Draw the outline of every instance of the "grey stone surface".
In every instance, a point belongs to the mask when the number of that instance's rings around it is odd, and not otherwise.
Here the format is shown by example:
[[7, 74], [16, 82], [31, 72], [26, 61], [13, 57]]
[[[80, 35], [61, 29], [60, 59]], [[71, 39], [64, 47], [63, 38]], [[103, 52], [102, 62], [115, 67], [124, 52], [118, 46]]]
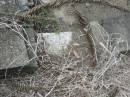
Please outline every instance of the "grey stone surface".
[[103, 43], [105, 46], [106, 41], [105, 37], [106, 37], [108, 32], [101, 26], [103, 25], [100, 25], [98, 21], [94, 21], [90, 22], [90, 25], [91, 29], [94, 39], [96, 45], [100, 45], [100, 43]]
[[116, 6], [114, 7], [125, 10], [130, 11], [130, 5], [129, 0], [103, 0], [101, 1], [105, 1], [112, 6]]
[[18, 2], [16, 2], [18, 9], [23, 11], [28, 9], [28, 1], [26, 0], [15, 0]]
[[0, 0], [0, 16], [7, 16], [11, 15], [12, 16], [15, 12], [17, 10], [15, 4], [13, 0]]
[[[25, 43], [28, 55], [29, 59], [33, 59], [32, 62], [31, 60], [29, 65], [32, 67], [37, 67], [36, 56], [37, 52], [35, 52], [36, 46], [37, 45], [36, 40], [37, 37], [36, 32], [35, 33], [32, 27], [27, 27], [29, 28], [25, 28], [26, 32], [25, 38], [30, 42], [31, 46], [30, 48], [30, 45], [26, 44], [28, 43]], [[33, 47], [33, 51], [32, 49]], [[26, 35], [27, 35], [27, 36], [26, 37]], [[32, 47], [32, 48], [31, 49], [31, 47]]]
[[[34, 58], [34, 54], [32, 50], [31, 50], [29, 45], [16, 33], [15, 32], [8, 29], [3, 25], [0, 25], [0, 69], [12, 68], [21, 66], [25, 66], [29, 65], [32, 66], [36, 66], [36, 59], [32, 60], [30, 59]], [[16, 2], [16, 6], [15, 3], [13, 0], [1, 0], [0, 3], [0, 22], [3, 23], [7, 22], [11, 23], [10, 21], [14, 21], [11, 19], [14, 18], [14, 14], [18, 9], [21, 10], [25, 10], [21, 8], [23, 7], [27, 7], [24, 5], [27, 5], [26, 0], [17, 0], [20, 2]], [[21, 31], [20, 31], [22, 35], [28, 40], [35, 50], [34, 46], [35, 48], [34, 31], [29, 27], [28, 27], [24, 30], [26, 30], [26, 34]], [[20, 3], [22, 6], [19, 6]], [[27, 33], [28, 35], [28, 37], [27, 37]]]
[[54, 33], [41, 33], [37, 35], [40, 37], [39, 42], [43, 42], [42, 38], [43, 40], [43, 37], [45, 41], [45, 45], [44, 46], [47, 53], [57, 55], [63, 55], [64, 52], [65, 54], [65, 52], [68, 47], [68, 45], [70, 45], [71, 40], [72, 42], [72, 36], [73, 32], [59, 32], [58, 34]]
[[[39, 40], [39, 45], [40, 43], [42, 50], [44, 47], [44, 49], [47, 55], [48, 54], [49, 54], [49, 58], [50, 56], [52, 62], [57, 63], [59, 65], [66, 64], [67, 61], [72, 61], [72, 63], [76, 61], [77, 63], [76, 64], [83, 64], [89, 66], [93, 66], [94, 64], [95, 63], [90, 61], [92, 61], [91, 53], [86, 33], [80, 31], [82, 30], [78, 28], [77, 27], [75, 31], [71, 31], [55, 33], [39, 33], [38, 36], [40, 37]], [[75, 63], [73, 64], [74, 65], [75, 65]], [[44, 54], [43, 56], [45, 56]], [[44, 58], [43, 59], [44, 61]]]
[[[130, 14], [126, 14], [126, 15], [113, 18], [105, 19], [103, 20], [101, 24], [102, 24], [102, 26], [107, 30], [105, 31], [109, 32], [109, 35], [113, 36], [110, 38], [116, 38], [114, 39], [118, 38], [119, 39], [120, 37], [121, 41], [120, 39], [121, 44], [120, 45], [120, 49], [121, 51], [125, 51], [130, 50]], [[120, 41], [118, 40], [117, 40], [118, 42]]]
[[120, 16], [124, 14], [124, 12], [115, 8], [108, 6], [102, 5], [104, 4], [96, 3], [89, 3], [89, 6], [88, 6], [84, 3], [82, 4], [77, 4], [76, 6], [77, 10], [81, 13], [82, 16], [86, 17], [87, 20], [92, 21], [100, 21], [100, 20], [114, 17]]
[[27, 65], [29, 60], [25, 44], [24, 40], [16, 33], [15, 32], [5, 28], [0, 28], [0, 69], [3, 69], [17, 67]]

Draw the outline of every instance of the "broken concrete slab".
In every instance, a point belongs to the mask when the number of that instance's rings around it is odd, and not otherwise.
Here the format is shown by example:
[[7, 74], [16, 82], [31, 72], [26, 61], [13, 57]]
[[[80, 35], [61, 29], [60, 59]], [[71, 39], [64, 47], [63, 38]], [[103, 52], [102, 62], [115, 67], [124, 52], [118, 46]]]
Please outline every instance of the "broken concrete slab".
[[103, 22], [103, 26], [99, 24], [100, 23], [93, 21], [94, 22], [90, 22], [90, 25], [93, 35], [96, 46], [103, 46], [107, 47], [107, 49], [113, 48], [114, 47], [118, 48], [119, 52], [124, 52], [122, 53], [129, 51], [130, 49], [130, 41], [129, 36], [130, 38], [129, 31], [129, 26], [125, 24], [125, 26], [123, 22], [123, 21], [119, 23], [119, 21], [118, 23], [114, 17], [113, 21], [114, 20], [112, 23], [111, 19]]
[[14, 14], [16, 10], [15, 3], [11, 0], [0, 0], [0, 16], [9, 16], [7, 15], [11, 16], [9, 15], [13, 16], [13, 14]]
[[81, 64], [82, 61], [82, 64], [86, 65], [91, 67], [95, 65], [94, 62], [96, 61], [92, 60], [92, 57], [90, 53], [91, 53], [89, 49], [89, 45], [87, 39], [87, 37], [85, 33], [80, 31], [79, 29], [77, 32], [67, 31], [67, 32], [51, 33], [40, 33], [38, 34], [39, 38], [39, 43], [43, 51], [43, 47], [47, 55], [48, 53], [50, 57], [52, 62], [55, 62], [59, 64], [57, 65], [62, 64], [67, 64], [64, 62], [71, 60], [72, 60], [73, 63], [75, 60], [78, 61], [78, 64]]
[[32, 60], [29, 62], [29, 66], [32, 67], [37, 67], [37, 63], [36, 59], [37, 55], [37, 50], [36, 52], [37, 47], [36, 44], [37, 46], [36, 36], [37, 38], [36, 31], [35, 33], [32, 27], [28, 27], [26, 28], [25, 29], [25, 33], [23, 33], [23, 34], [25, 38], [29, 43], [25, 42], [26, 48], [28, 55], [29, 60]]
[[91, 23], [90, 21], [90, 26], [93, 36], [94, 42], [95, 40], [95, 45], [100, 45], [102, 42], [105, 46], [107, 41], [107, 36], [108, 32], [101, 26], [103, 25], [100, 25], [98, 21], [92, 21]]
[[4, 69], [16, 67], [23, 66], [27, 65], [29, 60], [25, 44], [24, 40], [22, 39], [21, 38], [18, 34], [13, 31], [10, 30], [6, 28], [0, 28], [0, 69]]
[[[130, 26], [129, 28], [130, 22], [130, 17], [129, 19], [130, 15], [130, 14], [126, 14], [126, 15], [113, 18], [106, 19], [102, 21], [102, 26], [106, 29], [107, 33], [108, 31], [110, 36], [111, 34], [111, 38], [116, 40], [117, 41], [118, 41], [119, 44], [120, 42], [120, 47], [119, 47], [121, 51], [126, 51], [130, 50], [130, 37], [129, 39], [130, 35]], [[117, 40], [115, 39], [119, 39]]]
[[39, 42], [40, 42], [44, 41], [41, 39], [44, 38], [45, 39], [45, 43], [44, 47], [46, 52], [50, 54], [59, 55], [63, 54], [72, 40], [72, 32], [60, 32], [58, 33], [46, 33], [38, 34], [40, 38], [39, 37]]
[[113, 5], [120, 6], [125, 6], [123, 7], [127, 6], [127, 4], [128, 0], [104, 0], [106, 1]]
[[19, 10], [24, 11], [29, 9], [28, 6], [28, 0], [17, 0], [15, 1], [17, 6]]
[[95, 40], [95, 42], [98, 46], [100, 44], [101, 46], [102, 42], [104, 46], [108, 46], [108, 44], [110, 48], [110, 46], [112, 47], [116, 46], [118, 48], [119, 52], [126, 52], [130, 50], [130, 27], [129, 29], [130, 21], [130, 17], [129, 19], [130, 14], [126, 14], [126, 15], [118, 17], [105, 19], [100, 22], [101, 23], [97, 22], [93, 21], [94, 22], [90, 22], [90, 26]]
[[[0, 27], [0, 69], [14, 68], [17, 67], [26, 66], [30, 65], [32, 67], [36, 66], [36, 62], [35, 59], [31, 59], [34, 58], [34, 54], [28, 45], [25, 41], [19, 34], [15, 32], [10, 29], [9, 29], [4, 25], [1, 24]], [[14, 13], [15, 13], [17, 9], [15, 3], [19, 3], [11, 0], [1, 0], [0, 3], [0, 14], [1, 20], [0, 18], [1, 23], [6, 24], [12, 27], [13, 26], [12, 21], [15, 22], [12, 19], [12, 17], [7, 17], [10, 16], [10, 12], [14, 19]], [[28, 35], [29, 40], [28, 40], [33, 47], [34, 47], [34, 31], [31, 29], [26, 28], [26, 33], [22, 33], [24, 32], [20, 29], [20, 34], [25, 37], [26, 40]], [[22, 6], [26, 5], [26, 0], [20, 0], [23, 5]], [[23, 4], [22, 2], [23, 1]]]
[[126, 11], [130, 12], [130, 5], [129, 0], [102, 0], [102, 3], [104, 1], [109, 5], [118, 9], [123, 10], [121, 11]]
[[100, 3], [92, 3], [94, 2], [88, 4], [90, 5], [88, 7], [85, 3], [79, 4], [76, 5], [76, 9], [80, 12], [82, 16], [86, 17], [87, 20], [92, 21], [101, 21], [99, 20], [115, 17], [120, 16], [126, 13], [118, 9], [111, 7], [107, 5], [104, 5]]

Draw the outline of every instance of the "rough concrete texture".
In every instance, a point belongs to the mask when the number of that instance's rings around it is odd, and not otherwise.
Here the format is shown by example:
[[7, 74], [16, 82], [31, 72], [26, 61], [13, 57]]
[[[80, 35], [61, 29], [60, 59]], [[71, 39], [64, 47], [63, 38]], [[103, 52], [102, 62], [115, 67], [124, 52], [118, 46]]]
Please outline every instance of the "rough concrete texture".
[[0, 69], [4, 69], [16, 67], [22, 66], [26, 65], [28, 60], [29, 60], [27, 53], [27, 52], [24, 40], [16, 33], [15, 32], [5, 28], [1, 28], [0, 31]]
[[86, 17], [87, 20], [92, 21], [99, 21], [103, 19], [111, 18], [112, 17], [116, 17], [124, 14], [124, 12], [112, 7], [105, 5], [104, 5], [100, 3], [85, 3], [87, 4], [83, 3], [85, 4], [77, 4], [76, 6], [77, 10], [81, 13], [82, 16]]
[[[47, 53], [56, 55], [60, 55], [64, 53], [64, 49], [65, 51], [72, 40], [72, 32], [60, 32], [58, 33], [46, 33], [38, 34], [41, 39], [40, 40], [42, 43], [42, 38], [46, 39], [45, 40], [45, 46], [44, 46]], [[41, 36], [43, 37], [40, 37]]]
[[[37, 67], [36, 56], [37, 56], [37, 52], [35, 51], [37, 46], [35, 45], [37, 45], [36, 40], [36, 36], [38, 35], [34, 34], [37, 32], [33, 32], [35, 31], [30, 27], [26, 28], [25, 27], [26, 34], [23, 36], [27, 39], [25, 40], [29, 40], [27, 41], [31, 44], [29, 44], [25, 42], [26, 47], [29, 59], [30, 60], [32, 61], [29, 62], [29, 66], [33, 67]], [[26, 63], [26, 65], [27, 65], [27, 64]]]
[[[51, 55], [53, 54], [48, 54], [44, 52], [38, 52], [42, 55], [39, 55], [40, 62], [42, 67], [42, 69], [39, 68], [36, 72], [36, 73], [26, 77], [15, 78], [8, 81], [4, 80], [0, 80], [1, 84], [0, 90], [0, 97], [14, 96], [19, 97], [30, 97], [34, 96], [39, 97], [124, 97], [130, 97], [130, 90], [129, 92], [130, 86], [130, 61], [130, 57], [122, 55], [118, 56], [117, 57], [118, 49], [118, 48], [112, 50], [111, 51], [109, 47], [113, 46], [113, 44], [112, 45], [108, 43], [105, 50], [103, 47], [97, 48], [97, 55], [98, 63], [96, 67], [92, 70], [90, 70], [89, 66], [88, 68], [89, 62], [88, 58], [90, 58], [87, 47], [88, 46], [85, 35], [84, 33], [80, 33], [81, 29], [76, 31], [72, 31], [69, 29], [65, 29], [69, 32], [73, 32], [71, 39], [72, 40], [69, 45], [67, 51], [68, 49], [67, 55], [63, 55], [65, 54], [64, 52], [62, 56]], [[119, 16], [123, 14], [123, 12], [116, 9], [115, 8], [113, 12], [113, 8], [107, 6], [101, 7], [102, 5], [97, 4], [93, 4], [93, 6], [89, 7], [89, 11], [85, 11], [88, 9], [84, 7], [83, 15], [87, 17], [90, 21], [95, 20], [100, 20], [114, 17]], [[104, 33], [104, 28], [99, 24], [98, 23], [94, 23], [93, 25], [101, 29], [96, 30], [96, 28], [95, 27], [95, 31], [99, 31], [102, 29]], [[37, 45], [39, 46], [44, 46], [39, 49], [39, 51], [43, 50], [45, 45], [43, 41], [42, 45]], [[111, 38], [110, 37], [107, 42], [111, 42]], [[17, 87], [17, 82], [19, 85], [22, 87]], [[106, 7], [107, 11], [103, 9], [105, 9]], [[62, 20], [67, 20], [63, 18]], [[79, 28], [75, 26], [74, 28]], [[71, 25], [68, 26], [71, 28]], [[101, 38], [101, 40], [99, 42], [103, 40]], [[100, 35], [99, 38], [97, 39], [100, 39]], [[99, 0], [94, 0], [97, 1]], [[53, 35], [55, 34], [54, 32]], [[66, 37], [68, 36], [67, 34]], [[35, 87], [37, 88], [32, 88]]]
[[100, 22], [94, 21], [90, 22], [91, 27], [92, 31], [95, 41], [96, 45], [102, 45], [106, 46], [108, 43], [109, 41], [109, 43], [115, 45], [113, 46], [118, 45], [119, 51], [122, 52], [126, 52], [130, 50], [130, 31], [129, 33], [130, 29], [129, 27], [130, 23], [129, 14], [126, 14], [126, 15], [113, 18], [106, 19], [99, 23]]
[[[90, 63], [91, 55], [89, 49], [89, 45], [86, 37], [87, 37], [85, 33], [84, 32], [80, 32], [80, 29], [77, 28], [77, 32], [70, 31], [66, 32], [52, 33], [42, 33], [38, 34], [39, 38], [39, 42], [41, 46], [42, 44], [41, 48], [44, 48], [45, 52], [51, 56], [53, 58], [50, 60], [54, 61], [59, 64], [65, 64], [64, 62], [68, 61], [66, 60], [70, 60], [74, 61], [76, 60], [80, 63], [83, 62], [81, 63], [88, 66], [92, 66], [91, 61]], [[59, 58], [60, 60], [60, 61], [58, 60]]]
[[29, 9], [28, 6], [28, 1], [26, 0], [17, 0], [16, 2], [18, 9], [23, 11]]
[[14, 2], [12, 1], [14, 0], [0, 0], [0, 16], [4, 16], [13, 15], [16, 10], [16, 7]]
[[[106, 30], [109, 34], [111, 38], [111, 40], [118, 41], [119, 45], [120, 52], [121, 51], [126, 51], [130, 50], [130, 26], [129, 28], [130, 22], [130, 17], [129, 19], [130, 15], [130, 14], [126, 14], [126, 15], [113, 18], [106, 19], [102, 21], [102, 25]], [[118, 39], [121, 38], [120, 40]]]
[[96, 45], [100, 45], [102, 42], [105, 46], [106, 42], [106, 38], [104, 37], [106, 37], [108, 33], [102, 26], [103, 25], [100, 25], [98, 21], [92, 21], [91, 23], [90, 21], [90, 26], [94, 39]]
[[130, 1], [128, 0], [104, 0], [110, 4], [110, 5], [115, 6], [120, 9], [121, 8], [125, 10], [126, 10], [130, 11]]
[[[4, 69], [16, 67], [24, 66], [29, 64], [29, 62], [31, 66], [36, 66], [36, 62], [34, 60], [30, 61], [30, 59], [34, 58], [34, 55], [31, 49], [30, 50], [30, 46], [26, 43], [22, 37], [15, 32], [10, 29], [6, 28], [5, 25], [0, 25], [0, 69]], [[12, 16], [14, 19], [14, 13], [16, 12], [17, 8], [15, 5], [15, 3], [11, 0], [6, 0], [8, 1], [2, 0], [0, 2], [0, 22], [3, 23], [4, 23], [10, 26], [12, 25], [13, 27], [13, 23], [10, 22], [14, 21], [12, 19]], [[22, 30], [20, 31], [19, 31], [24, 38], [25, 36], [25, 40], [26, 38], [28, 42], [30, 42], [30, 44], [34, 46], [34, 41], [35, 43], [34, 36], [34, 31], [31, 29], [27, 28], [25, 33], [24, 34]], [[28, 33], [28, 37], [27, 37], [27, 35]], [[24, 1], [26, 0], [22, 0]], [[28, 40], [27, 38], [28, 38], [29, 38]]]

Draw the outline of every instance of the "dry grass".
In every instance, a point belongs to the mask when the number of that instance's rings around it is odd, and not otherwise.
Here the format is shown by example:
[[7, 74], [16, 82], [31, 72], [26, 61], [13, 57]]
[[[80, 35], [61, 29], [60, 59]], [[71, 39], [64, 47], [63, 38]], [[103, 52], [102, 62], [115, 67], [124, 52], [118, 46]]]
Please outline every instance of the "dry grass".
[[[88, 65], [90, 63], [82, 64], [84, 62], [81, 62], [87, 58], [84, 58], [84, 57], [79, 60], [75, 60], [69, 56], [69, 52], [68, 51], [68, 56], [65, 55], [61, 56], [53, 56], [46, 53], [45, 53], [44, 49], [41, 45], [38, 40], [36, 44], [32, 46], [32, 45], [27, 37], [27, 39], [21, 34], [20, 29], [23, 29], [24, 32], [27, 36], [27, 33], [25, 29], [20, 25], [13, 21], [10, 26], [6, 23], [0, 22], [0, 26], [4, 25], [8, 28], [9, 28], [19, 35], [30, 47], [35, 56], [33, 59], [39, 57], [40, 65], [43, 67], [39, 67], [32, 75], [25, 75], [24, 77], [20, 77], [8, 79], [1, 79], [0, 90], [1, 90], [0, 94], [1, 96], [0, 97], [130, 97], [130, 76], [129, 57], [120, 53], [120, 43], [121, 43], [127, 40], [122, 40], [122, 35], [116, 33], [117, 38], [113, 36], [115, 36], [115, 34], [111, 34], [111, 35], [106, 32], [103, 37], [105, 44], [101, 42], [99, 46], [95, 44], [96, 50], [97, 60], [98, 64], [94, 70], [90, 69]], [[127, 48], [127, 42], [123, 45], [123, 46]], [[32, 47], [35, 46], [35, 49]], [[38, 56], [37, 54], [38, 51]]]

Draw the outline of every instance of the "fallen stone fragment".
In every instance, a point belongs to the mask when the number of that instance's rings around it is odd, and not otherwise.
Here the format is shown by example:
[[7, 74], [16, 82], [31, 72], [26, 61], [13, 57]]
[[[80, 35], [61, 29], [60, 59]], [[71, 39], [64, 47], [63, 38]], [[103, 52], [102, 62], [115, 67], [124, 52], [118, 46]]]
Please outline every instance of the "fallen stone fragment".
[[116, 45], [117, 43], [121, 52], [126, 52], [130, 50], [130, 26], [129, 28], [130, 22], [130, 14], [126, 14], [126, 15], [113, 18], [106, 19], [102, 21], [102, 26], [106, 29], [107, 33], [108, 31], [111, 38], [111, 40], [115, 41]]
[[[78, 64], [82, 62], [82, 64], [86, 65], [91, 66], [91, 62], [90, 62], [91, 60], [92, 62], [90, 53], [88, 49], [89, 49], [88, 43], [86, 38], [86, 34], [85, 34], [81, 32], [74, 32], [70, 31], [66, 32], [52, 33], [40, 33], [38, 34], [39, 40], [39, 44], [43, 46], [41, 47], [44, 48], [45, 52], [54, 58], [51, 58], [53, 59], [51, 60], [56, 62], [60, 64], [66, 64], [64, 63], [65, 62], [71, 60], [76, 61], [77, 59]], [[63, 61], [64, 59], [64, 62], [63, 63], [60, 63], [60, 62], [61, 60]], [[60, 61], [58, 61], [58, 57], [60, 60]]]
[[25, 44], [24, 40], [20, 37], [21, 36], [17, 34], [17, 33], [6, 28], [0, 28], [0, 69], [5, 69], [17, 67], [21, 66], [25, 66], [25, 65], [29, 64], [29, 60]]
[[[90, 21], [90, 25], [94, 38], [96, 46], [97, 45], [103, 46], [104, 48], [107, 47], [111, 47], [111, 48], [115, 47], [118, 48], [119, 52], [128, 52], [130, 49], [130, 33], [129, 35], [130, 27], [129, 29], [130, 21], [128, 13], [127, 15], [119, 17], [106, 19], [101, 22], [100, 23], [95, 21], [91, 22]], [[107, 49], [109, 48], [105, 48]]]
[[107, 40], [106, 37], [108, 33], [99, 23], [100, 22], [95, 21], [91, 21], [93, 22], [90, 22], [91, 32], [92, 30], [94, 40], [96, 45], [100, 45], [100, 43], [103, 43], [105, 45], [107, 41], [105, 40]]
[[[35, 56], [34, 52], [35, 48], [34, 30], [33, 32], [32, 28], [27, 28], [26, 27], [25, 32], [20, 28], [18, 32], [18, 33], [10, 29], [5, 25], [7, 25], [14, 28], [16, 28], [13, 25], [14, 22], [11, 17], [8, 17], [8, 15], [10, 12], [14, 19], [14, 13], [15, 13], [17, 9], [15, 3], [19, 5], [20, 5], [18, 9], [21, 10], [26, 10], [27, 8], [27, 0], [19, 0], [15, 2], [14, 2], [11, 0], [6, 0], [8, 1], [2, 0], [0, 2], [0, 18], [1, 23], [0, 28], [0, 70], [3, 69], [7, 69], [24, 66], [28, 66], [30, 65], [31, 67], [36, 66]], [[32, 48], [31, 47], [30, 45], [32, 45]], [[32, 50], [33, 47], [34, 50]], [[26, 9], [21, 9], [24, 8]], [[28, 40], [28, 44], [27, 42]]]
[[29, 66], [32, 67], [37, 67], [37, 60], [36, 62], [37, 56], [37, 43], [36, 39], [37, 35], [36, 37], [36, 31], [35, 33], [32, 27], [28, 27], [24, 29], [26, 30], [25, 31], [24, 36], [26, 39], [30, 44], [29, 45], [26, 41], [25, 43], [28, 55], [29, 60], [32, 60], [29, 62]]
[[129, 39], [130, 35], [129, 33], [130, 29], [129, 27], [130, 23], [129, 14], [126, 14], [126, 15], [118, 17], [113, 18], [105, 19], [101, 22], [100, 21], [100, 25], [99, 23], [94, 21], [90, 23], [92, 31], [96, 44], [99, 44], [103, 46], [104, 44], [104, 46], [108, 46], [109, 43], [109, 46], [117, 47], [119, 50], [119, 52], [128, 52], [130, 49], [130, 37]]
[[[129, 0], [104, 0], [106, 2], [111, 6], [112, 6], [123, 11], [123, 10], [126, 11], [130, 12], [130, 7]], [[101, 1], [103, 2], [103, 0]]]
[[61, 32], [57, 33], [45, 33], [39, 34], [39, 38], [41, 35], [42, 37], [40, 40], [41, 42], [43, 37], [45, 40], [45, 49], [47, 53], [52, 54], [60, 55], [64, 53], [64, 51], [65, 51], [72, 40], [72, 32]]
[[24, 11], [28, 9], [29, 9], [28, 6], [28, 0], [17, 0], [15, 1], [17, 6], [19, 10]]

